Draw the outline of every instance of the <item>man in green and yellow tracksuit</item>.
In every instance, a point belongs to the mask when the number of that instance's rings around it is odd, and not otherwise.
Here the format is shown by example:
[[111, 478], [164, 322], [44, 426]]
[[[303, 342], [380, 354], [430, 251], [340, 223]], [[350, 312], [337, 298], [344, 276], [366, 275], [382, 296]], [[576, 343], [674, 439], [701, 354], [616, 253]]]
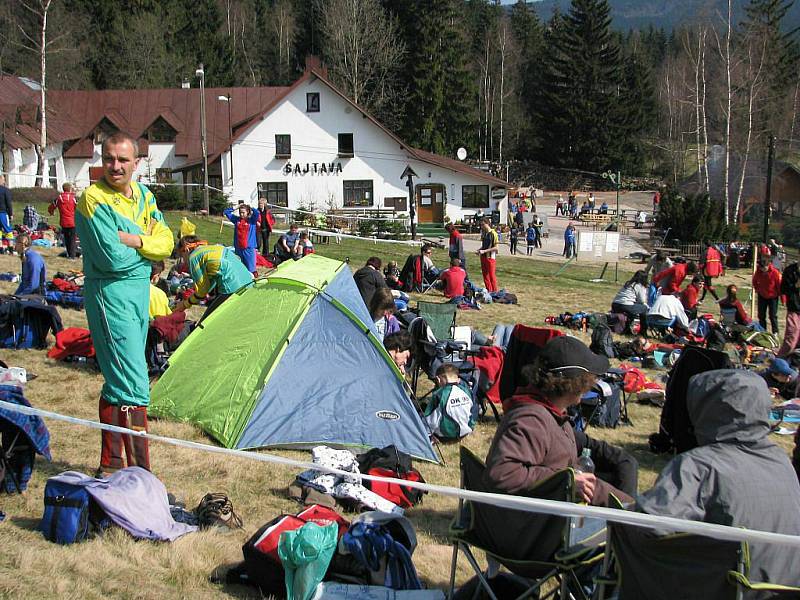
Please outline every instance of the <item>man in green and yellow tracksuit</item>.
[[[151, 262], [167, 258], [173, 250], [173, 236], [157, 207], [153, 194], [142, 185], [131, 181], [139, 160], [137, 143], [127, 135], [115, 134], [105, 140], [102, 149], [103, 179], [87, 188], [77, 204], [76, 227], [82, 247], [85, 278], [85, 308], [99, 367], [105, 380], [100, 399], [100, 422], [141, 430], [147, 430], [147, 407], [149, 403], [149, 382], [145, 354], [148, 321]], [[105, 474], [124, 467], [122, 451], [124, 445], [128, 465], [137, 465], [150, 470], [147, 439], [102, 431], [100, 472]]]

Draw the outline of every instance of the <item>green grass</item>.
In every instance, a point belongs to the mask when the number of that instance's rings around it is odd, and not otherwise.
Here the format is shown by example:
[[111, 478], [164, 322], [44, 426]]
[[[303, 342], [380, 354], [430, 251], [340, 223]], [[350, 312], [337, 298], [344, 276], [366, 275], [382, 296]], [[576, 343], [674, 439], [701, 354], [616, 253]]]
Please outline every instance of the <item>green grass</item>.
[[[99, 432], [53, 421], [48, 423], [52, 438], [53, 464], [38, 461], [29, 490], [23, 495], [3, 498], [2, 509], [9, 517], [0, 527], [0, 597], [50, 598], [55, 596], [70, 598], [259, 597], [250, 589], [209, 584], [208, 575], [218, 567], [241, 560], [241, 545], [260, 526], [281, 512], [296, 512], [297, 506], [287, 499], [286, 488], [296, 475], [293, 469], [156, 444], [151, 445], [152, 467], [169, 491], [185, 499], [190, 508], [208, 491], [226, 491], [245, 522], [245, 530], [231, 533], [209, 532], [189, 535], [171, 544], [136, 542], [119, 532], [75, 546], [59, 547], [45, 541], [35, 529], [42, 512], [42, 494], [47, 477], [69, 469], [92, 473], [99, 462]], [[589, 282], [599, 274], [599, 266], [569, 266], [560, 277], [553, 277], [559, 264], [500, 256], [497, 271], [501, 286], [518, 295], [519, 305], [489, 305], [478, 311], [460, 311], [457, 324], [469, 325], [489, 334], [496, 323], [542, 324], [547, 315], [580, 310], [607, 311], [619, 284]], [[95, 421], [102, 378], [98, 373], [53, 362], [41, 351], [1, 351], [0, 357], [10, 365], [24, 366], [39, 376], [27, 385], [26, 395], [34, 406]], [[446, 588], [451, 550], [447, 543], [447, 530], [457, 503], [451, 499], [429, 494], [421, 505], [407, 512], [418, 533], [419, 545], [413, 559], [424, 580], [431, 586]], [[647, 451], [647, 435], [657, 430], [660, 411], [652, 406], [630, 404], [629, 411], [634, 426], [591, 430], [592, 435], [631, 450], [640, 463], [640, 490], [648, 489], [667, 459]], [[358, 268], [372, 255], [401, 262], [414, 250], [404, 246], [348, 240], [338, 244], [318, 245], [317, 253], [341, 260], [350, 257], [351, 268]], [[459, 444], [446, 444], [441, 447], [447, 464], [440, 466], [424, 463], [418, 465], [428, 483], [459, 486], [458, 459]], [[152, 422], [153, 433], [204, 443], [214, 442], [192, 425], [162, 420]], [[487, 419], [462, 443], [480, 456], [485, 456], [495, 431], [496, 423]], [[231, 243], [232, 229], [226, 226], [220, 234], [220, 219], [189, 217], [198, 225], [198, 234], [210, 241]], [[58, 257], [57, 249], [43, 251], [50, 274], [78, 266]], [[65, 326], [86, 327], [84, 313], [61, 309]], [[19, 259], [0, 255], [0, 272], [19, 270]], [[725, 282], [741, 283], [749, 278], [744, 272], [727, 275]], [[176, 231], [183, 213], [169, 213], [166, 218]], [[446, 264], [446, 252], [436, 249], [433, 258], [438, 265]], [[636, 268], [636, 264], [621, 265], [620, 281]], [[462, 559], [457, 581], [462, 582], [470, 575]], [[0, 293], [12, 292], [16, 284], [0, 282]], [[279, 452], [286, 456], [308, 459], [307, 452]], [[424, 295], [426, 300], [444, 300], [436, 292]], [[476, 258], [470, 266], [473, 277], [479, 278]], [[788, 449], [790, 441], [782, 437], [776, 441]], [[197, 357], [197, 369], [203, 369], [202, 356]], [[588, 342], [588, 334], [575, 333]]]

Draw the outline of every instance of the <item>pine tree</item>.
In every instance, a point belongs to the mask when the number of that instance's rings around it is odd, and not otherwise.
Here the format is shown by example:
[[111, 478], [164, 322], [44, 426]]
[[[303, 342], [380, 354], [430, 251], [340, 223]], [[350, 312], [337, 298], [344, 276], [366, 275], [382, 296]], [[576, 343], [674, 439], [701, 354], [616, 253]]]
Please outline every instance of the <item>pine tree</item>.
[[405, 108], [406, 119], [401, 133], [408, 142], [428, 151], [452, 155], [461, 144], [470, 148], [474, 143], [474, 86], [467, 67], [468, 46], [460, 25], [463, 15], [463, 5], [460, 0], [398, 0], [383, 3], [397, 17], [407, 49], [406, 61], [402, 76], [406, 79]]
[[644, 173], [647, 150], [644, 144], [643, 135], [652, 131], [658, 119], [652, 71], [644, 54], [631, 47], [625, 57], [619, 95], [616, 104], [616, 122], [619, 128], [616, 137], [615, 154], [616, 163], [623, 172], [633, 174]]
[[172, 0], [168, 5], [167, 23], [177, 23], [178, 25], [172, 36], [170, 50], [178, 54], [191, 72], [200, 64], [204, 65], [206, 86], [223, 87], [233, 84], [233, 54], [230, 42], [221, 32], [223, 20], [219, 6], [215, 0]]
[[541, 64], [544, 41], [544, 29], [535, 11], [525, 0], [518, 0], [513, 6], [510, 13], [511, 28], [518, 43], [521, 58], [517, 75], [519, 81], [520, 99], [520, 104], [523, 110], [518, 127], [519, 131], [519, 140], [517, 150], [517, 158], [528, 158], [534, 151], [539, 128], [533, 118], [539, 101], [540, 75], [539, 65]]
[[611, 20], [608, 0], [573, 0], [567, 16], [554, 15], [546, 41], [538, 116], [542, 124], [540, 154], [542, 161], [561, 166], [568, 166], [597, 171], [612, 167], [615, 143], [622, 130], [617, 120], [618, 87], [621, 83], [620, 52], [610, 29]]

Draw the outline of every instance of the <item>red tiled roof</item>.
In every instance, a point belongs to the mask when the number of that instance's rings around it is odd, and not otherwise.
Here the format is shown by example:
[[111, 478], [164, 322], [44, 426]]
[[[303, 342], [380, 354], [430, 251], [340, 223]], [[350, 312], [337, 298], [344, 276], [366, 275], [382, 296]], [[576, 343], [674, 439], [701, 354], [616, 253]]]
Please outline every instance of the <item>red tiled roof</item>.
[[[175, 155], [186, 157], [184, 169], [202, 162], [202, 149], [200, 141], [200, 88], [172, 88], [173, 89], [75, 91], [52, 90], [48, 92], [48, 142], [75, 141], [64, 153], [65, 158], [92, 158], [94, 130], [104, 118], [126, 133], [140, 139], [140, 145], [147, 130], [160, 116], [177, 131]], [[469, 175], [498, 186], [508, 186], [506, 182], [454, 159], [411, 147], [366, 111], [354, 103], [328, 79], [325, 69], [310, 63], [304, 74], [289, 87], [209, 88], [205, 90], [207, 141], [209, 161], [213, 161], [251, 126], [270, 112], [293, 90], [313, 77], [318, 79], [394, 140], [413, 159], [453, 171]], [[38, 141], [38, 125], [16, 125], [21, 110], [35, 110], [39, 103], [39, 94], [17, 77], [0, 77], [0, 119], [6, 122], [6, 142], [13, 147], [28, 147]], [[230, 96], [230, 104], [218, 100], [218, 96]]]

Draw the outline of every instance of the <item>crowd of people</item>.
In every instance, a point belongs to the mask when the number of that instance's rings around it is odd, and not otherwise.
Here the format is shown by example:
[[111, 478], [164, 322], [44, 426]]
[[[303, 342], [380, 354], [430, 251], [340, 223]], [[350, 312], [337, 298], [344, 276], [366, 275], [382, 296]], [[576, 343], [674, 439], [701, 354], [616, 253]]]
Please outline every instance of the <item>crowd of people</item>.
[[[610, 368], [608, 359], [593, 353], [580, 339], [558, 335], [542, 346], [535, 359], [523, 368], [524, 384], [504, 401], [503, 414], [486, 457], [485, 485], [492, 491], [521, 495], [559, 470], [573, 467], [576, 499], [591, 505], [616, 506], [657, 514], [800, 536], [800, 482], [786, 454], [770, 441], [767, 417], [774, 392], [789, 398], [796, 397], [798, 373], [786, 360], [775, 359], [765, 374], [727, 370], [710, 371], [691, 378], [686, 401], [699, 446], [672, 458], [649, 491], [638, 494], [638, 465], [631, 453], [573, 429], [568, 413]], [[252, 283], [259, 249], [282, 260], [300, 259], [314, 250], [307, 234], [293, 224], [277, 241], [272, 253], [267, 252], [273, 224], [265, 203], [254, 209], [243, 204], [224, 213], [234, 225], [234, 250], [187, 234], [175, 246], [179, 267], [194, 281], [194, 291], [172, 308], [157, 285], [175, 243], [151, 192], [131, 179], [139, 160], [136, 139], [115, 133], [102, 144], [103, 178], [85, 191], [76, 204], [68, 189], [59, 210], [64, 218], [73, 202], [74, 227], [81, 240], [86, 286], [86, 314], [104, 383], [99, 401], [100, 422], [146, 431], [149, 384], [144, 352], [149, 318], [191, 308], [216, 292], [204, 319], [233, 293]], [[713, 284], [723, 273], [722, 252], [709, 242], [698, 262], [674, 262], [659, 251], [625, 283], [612, 300], [611, 310], [640, 323], [640, 335], [655, 327], [687, 331], [707, 293], [741, 326], [766, 329], [767, 314], [774, 334], [778, 332], [776, 313], [778, 298], [785, 298], [788, 312], [783, 344], [777, 355], [786, 357], [800, 339], [800, 268], [796, 262], [781, 270], [768, 255], [761, 256], [752, 282], [758, 296], [758, 323], [752, 321], [737, 296], [738, 288], [730, 284], [720, 299]], [[396, 316], [398, 300], [406, 303], [418, 280], [439, 286], [447, 299], [464, 295], [468, 280], [467, 259], [460, 233], [450, 225], [447, 269], [436, 268], [429, 245], [410, 257], [403, 269], [374, 256], [352, 275], [376, 331], [397, 368], [405, 374], [415, 353], [410, 334]], [[441, 440], [458, 440], [475, 430], [474, 398], [453, 364], [444, 364], [435, 371], [435, 388], [422, 414], [434, 435]], [[750, 573], [754, 580], [797, 586], [800, 554], [765, 544], [750, 544]], [[148, 439], [103, 431], [99, 473], [107, 474], [128, 464], [150, 469]], [[486, 290], [497, 292], [496, 259], [500, 239], [489, 218], [481, 221], [481, 245], [477, 253]], [[30, 246], [30, 237], [17, 236], [17, 250], [24, 265], [19, 293], [37, 289], [46, 279], [44, 261]], [[588, 449], [598, 471], [581, 471], [578, 458]], [[0, 195], [0, 227], [4, 221], [4, 206]], [[564, 251], [574, 252], [574, 239]]]

